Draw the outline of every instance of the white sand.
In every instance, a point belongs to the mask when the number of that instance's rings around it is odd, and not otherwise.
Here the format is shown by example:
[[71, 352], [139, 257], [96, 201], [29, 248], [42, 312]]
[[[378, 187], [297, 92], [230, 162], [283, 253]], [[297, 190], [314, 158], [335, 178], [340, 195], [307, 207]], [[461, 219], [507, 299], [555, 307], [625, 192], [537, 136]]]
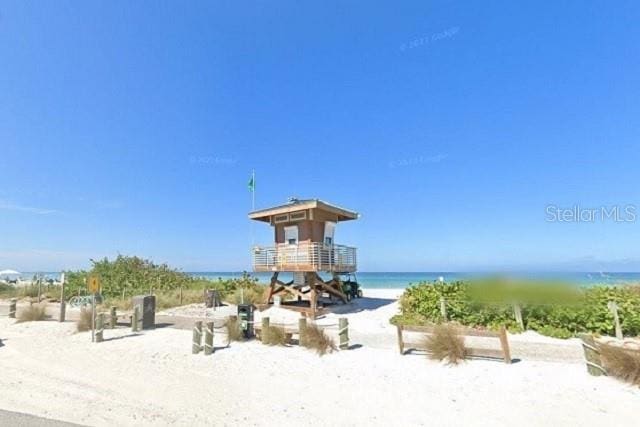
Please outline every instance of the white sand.
[[[89, 333], [75, 333], [73, 323], [44, 322], [17, 324], [5, 317], [0, 320], [0, 408], [89, 425], [349, 425], [603, 425], [628, 426], [637, 425], [637, 409], [640, 404], [640, 390], [610, 378], [589, 376], [582, 363], [557, 363], [526, 359], [511, 365], [489, 361], [471, 361], [456, 367], [443, 366], [420, 355], [399, 355], [388, 318], [398, 310], [395, 304], [375, 299], [360, 300], [360, 311], [348, 314], [353, 344], [362, 343], [362, 347], [329, 355], [321, 358], [301, 347], [275, 348], [255, 343], [234, 343], [209, 357], [190, 354], [191, 331], [163, 327], [132, 336], [127, 328], [105, 331], [106, 342], [92, 345]], [[369, 296], [382, 299], [395, 296], [399, 291], [366, 291]], [[519, 340], [536, 346], [537, 334], [522, 334]], [[273, 310], [269, 318], [289, 320], [289, 313], [277, 313]], [[226, 346], [226, 338], [218, 333], [215, 346]], [[330, 315], [319, 322], [332, 323], [338, 315]], [[573, 349], [573, 344], [565, 341], [563, 345]], [[376, 333], [384, 338], [375, 340]]]

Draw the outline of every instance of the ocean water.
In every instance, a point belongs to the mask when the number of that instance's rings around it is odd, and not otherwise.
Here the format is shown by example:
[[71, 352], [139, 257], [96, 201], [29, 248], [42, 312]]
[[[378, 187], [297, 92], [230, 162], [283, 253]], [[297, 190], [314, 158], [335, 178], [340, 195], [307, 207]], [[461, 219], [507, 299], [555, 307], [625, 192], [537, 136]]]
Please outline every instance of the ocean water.
[[[403, 289], [410, 285], [425, 281], [429, 282], [436, 281], [441, 277], [447, 282], [487, 276], [487, 274], [464, 272], [359, 272], [354, 275], [363, 288], [394, 288]], [[622, 273], [590, 272], [555, 273], [523, 273], [511, 274], [520, 277], [534, 279], [557, 279], [573, 283], [579, 286], [614, 285], [621, 285], [635, 283], [640, 283], [640, 273], [636, 272]], [[188, 272], [191, 276], [215, 280], [219, 278], [225, 279], [232, 278], [238, 278], [242, 276], [243, 272]], [[35, 274], [41, 274], [48, 279], [55, 279], [59, 278], [60, 273], [56, 272], [32, 273], [21, 273], [21, 278], [30, 279]], [[250, 273], [264, 283], [268, 283], [272, 273]], [[280, 278], [287, 281], [292, 279], [292, 273], [281, 273]]]
[[[354, 274], [359, 284], [365, 288], [375, 289], [386, 288], [395, 288], [404, 289], [410, 285], [425, 281], [430, 282], [442, 279], [447, 282], [487, 276], [487, 273], [455, 272], [359, 272]], [[621, 285], [633, 283], [640, 283], [640, 273], [573, 272], [569, 273], [516, 273], [511, 275], [523, 278], [534, 279], [555, 279], [570, 282], [580, 286], [611, 285]], [[218, 279], [237, 278], [242, 276], [242, 272], [191, 272], [190, 275], [211, 279]], [[272, 273], [251, 273], [264, 283], [268, 283]], [[280, 277], [286, 280], [291, 280], [291, 274], [281, 273]]]

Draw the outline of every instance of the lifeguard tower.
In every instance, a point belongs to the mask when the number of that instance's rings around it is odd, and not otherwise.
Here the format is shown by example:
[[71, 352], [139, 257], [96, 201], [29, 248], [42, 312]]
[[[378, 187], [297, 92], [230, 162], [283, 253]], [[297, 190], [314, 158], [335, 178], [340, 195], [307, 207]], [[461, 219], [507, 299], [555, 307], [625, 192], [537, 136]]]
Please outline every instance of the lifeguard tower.
[[[267, 223], [274, 227], [274, 246], [254, 246], [252, 255], [254, 272], [273, 272], [266, 303], [271, 305], [274, 296], [287, 292], [298, 299], [294, 307], [315, 317], [318, 307], [318, 299], [324, 292], [346, 304], [348, 299], [343, 290], [339, 274], [356, 272], [356, 248], [337, 244], [334, 240], [336, 226], [340, 222], [358, 219], [358, 213], [315, 199], [298, 200], [293, 198], [286, 204], [249, 213], [250, 219]], [[293, 280], [285, 283], [277, 278], [281, 272], [293, 272]], [[320, 272], [331, 274], [331, 280], [325, 281], [319, 276]]]

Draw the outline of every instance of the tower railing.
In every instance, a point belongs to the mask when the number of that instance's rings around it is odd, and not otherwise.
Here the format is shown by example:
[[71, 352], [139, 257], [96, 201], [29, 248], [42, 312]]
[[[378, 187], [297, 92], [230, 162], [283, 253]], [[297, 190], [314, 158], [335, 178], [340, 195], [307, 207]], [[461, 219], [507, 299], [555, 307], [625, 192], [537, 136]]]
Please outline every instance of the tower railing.
[[313, 242], [300, 242], [296, 244], [277, 244], [273, 246], [254, 246], [252, 253], [253, 270], [257, 272], [276, 271], [315, 271], [338, 272], [356, 272], [357, 264], [356, 248], [348, 246], [335, 244], [329, 245]]

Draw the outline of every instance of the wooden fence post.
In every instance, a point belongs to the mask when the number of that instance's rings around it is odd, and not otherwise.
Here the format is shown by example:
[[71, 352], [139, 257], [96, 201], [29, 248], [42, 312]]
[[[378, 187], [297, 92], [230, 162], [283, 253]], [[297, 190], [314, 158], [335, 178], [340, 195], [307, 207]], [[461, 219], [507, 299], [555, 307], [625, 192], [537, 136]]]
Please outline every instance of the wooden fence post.
[[200, 352], [202, 347], [201, 348], [202, 326], [202, 321], [196, 321], [194, 325], [193, 331], [192, 348], [192, 354], [196, 354]]
[[264, 338], [266, 330], [269, 328], [270, 321], [269, 317], [263, 317], [262, 320], [262, 327], [260, 333], [261, 337], [261, 341], [264, 341]]
[[61, 285], [60, 305], [59, 322], [64, 322], [66, 319], [66, 313], [65, 290], [64, 276], [63, 274], [63, 279]]
[[580, 334], [579, 336], [582, 342], [587, 369], [590, 375], [597, 376], [606, 375], [606, 372], [602, 365], [601, 357], [593, 336], [586, 334]]
[[505, 326], [502, 326], [499, 331], [499, 338], [502, 350], [505, 363], [511, 364], [512, 362], [509, 344], [508, 342], [507, 331]]
[[305, 336], [305, 332], [307, 325], [307, 319], [303, 317], [300, 317], [298, 321], [299, 344], [300, 346], [304, 346], [306, 345]]
[[207, 322], [205, 327], [204, 344], [204, 355], [211, 355], [214, 351], [213, 341], [214, 337], [214, 322]]
[[348, 325], [348, 319], [344, 317], [339, 318], [339, 330], [338, 332], [340, 340], [339, 348], [342, 350], [346, 350], [349, 346]]
[[397, 325], [397, 338], [399, 350], [401, 355], [405, 354], [404, 353], [403, 331], [403, 326], [401, 325]]
[[139, 327], [140, 309], [139, 305], [136, 305], [133, 312], [131, 325], [132, 331], [133, 332], [137, 332], [139, 331]]
[[14, 298], [10, 300], [9, 313], [9, 318], [16, 318], [17, 304], [17, 300]]
[[38, 282], [38, 303], [42, 302], [41, 301], [41, 288], [42, 282], [41, 277], [38, 277], [37, 284]]
[[524, 332], [525, 328], [522, 316], [521, 308], [519, 304], [514, 302], [513, 306], [515, 319], [519, 327], [520, 327]]
[[95, 342], [101, 342], [103, 341], [104, 319], [104, 313], [99, 313], [97, 316], [96, 321]]
[[447, 315], [446, 301], [444, 297], [440, 297], [440, 310], [442, 318], [446, 321], [448, 320]]
[[180, 286], [179, 291], [179, 303], [181, 307], [183, 304], [183, 290], [182, 286]]
[[621, 340], [623, 339], [623, 335], [619, 318], [618, 311], [618, 307], [616, 302], [611, 300], [608, 304], [608, 308], [612, 314], [614, 319], [615, 330], [615, 334], [616, 338]]
[[111, 306], [110, 311], [110, 327], [111, 329], [115, 329], [117, 324], [117, 310], [116, 306]]

